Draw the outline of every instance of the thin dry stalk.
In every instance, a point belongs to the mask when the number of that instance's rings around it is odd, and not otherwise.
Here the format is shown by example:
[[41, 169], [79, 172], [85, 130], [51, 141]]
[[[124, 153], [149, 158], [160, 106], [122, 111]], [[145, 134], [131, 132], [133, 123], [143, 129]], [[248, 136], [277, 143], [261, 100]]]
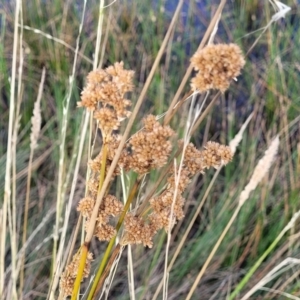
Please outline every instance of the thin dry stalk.
[[[64, 46], [65, 47], [75, 53], [76, 53], [76, 49], [71, 46], [64, 41], [53, 36], [38, 29], [25, 25], [23, 25], [22, 28], [26, 30], [31, 31], [44, 37], [50, 40], [53, 40], [54, 42]], [[93, 61], [86, 56], [80, 52], [77, 54], [87, 62], [91, 64], [93, 64]]]
[[129, 291], [130, 299], [135, 300], [135, 292], [134, 275], [133, 261], [132, 254], [132, 249], [131, 245], [128, 245], [128, 263], [127, 267], [128, 271], [128, 281]]
[[174, 160], [175, 187], [175, 189], [171, 209], [169, 221], [170, 226], [167, 235], [167, 240], [165, 258], [164, 270], [163, 283], [163, 299], [168, 299], [168, 280], [169, 276], [168, 265], [169, 250], [171, 241], [172, 219], [173, 219], [174, 209], [175, 203], [179, 189], [179, 185], [181, 173], [183, 166], [184, 159], [186, 148], [189, 143], [193, 126], [201, 113], [204, 104], [206, 99], [204, 99], [202, 105], [199, 107], [194, 108], [196, 100], [196, 95], [194, 92], [192, 99], [189, 111], [188, 119], [187, 120], [185, 134], [184, 139], [184, 143], [182, 151], [181, 156], [178, 172], [176, 171], [177, 169], [176, 160]]
[[100, 47], [102, 35], [103, 22], [104, 16], [104, 0], [100, 0], [99, 7], [99, 14], [97, 30], [97, 37], [96, 42], [95, 55], [93, 63], [93, 70], [95, 70], [97, 68], [99, 59]]
[[[170, 25], [161, 46], [150, 72], [145, 84], [141, 92], [127, 125], [114, 158], [109, 169], [102, 187], [101, 192], [97, 195], [97, 199], [95, 205], [89, 224], [86, 235], [82, 253], [82, 259], [85, 261], [84, 257], [86, 252], [88, 251], [91, 240], [92, 239], [99, 207], [105, 194], [110, 182], [110, 180], [117, 165], [119, 159], [121, 155], [122, 150], [125, 144], [136, 117], [143, 102], [147, 91], [149, 87], [160, 60], [163, 55], [168, 42], [169, 38], [174, 27], [184, 1], [180, 0], [178, 4]], [[82, 272], [78, 272], [78, 274], [75, 283], [76, 290], [73, 292], [72, 300], [75, 300], [77, 296], [80, 282], [82, 277]], [[76, 286], [77, 281], [77, 288]]]
[[204, 264], [202, 268], [196, 278], [187, 296], [186, 300], [192, 299], [191, 298], [197, 287], [197, 286], [206, 270], [208, 266], [220, 245], [231, 226], [235, 220], [240, 210], [252, 191], [256, 188], [258, 184], [268, 172], [277, 153], [279, 145], [279, 140], [278, 135], [273, 141], [270, 146], [265, 153], [264, 157], [260, 160], [255, 168], [252, 176], [248, 184], [242, 192], [239, 198], [238, 206], [237, 207], [228, 223], [222, 233]]
[[80, 25], [79, 26], [79, 30], [76, 42], [76, 46], [72, 71], [70, 78], [68, 94], [67, 94], [65, 107], [63, 109], [63, 117], [59, 153], [60, 153], [58, 177], [57, 197], [56, 204], [56, 218], [53, 239], [54, 240], [53, 247], [52, 258], [53, 266], [52, 283], [49, 295], [50, 299], [55, 299], [55, 290], [56, 290], [62, 266], [60, 263], [62, 259], [66, 231], [71, 210], [71, 204], [75, 191], [75, 185], [76, 185], [79, 168], [86, 132], [88, 124], [89, 114], [85, 114], [85, 119], [83, 129], [80, 138], [80, 145], [78, 155], [77, 164], [75, 169], [71, 191], [66, 211], [66, 217], [64, 221], [62, 239], [61, 239], [58, 252], [57, 251], [59, 224], [61, 216], [66, 186], [63, 181], [63, 175], [65, 162], [64, 161], [66, 133], [68, 122], [68, 116], [70, 100], [72, 95], [72, 90], [75, 78], [78, 55], [79, 51], [80, 41], [86, 8], [86, 1], [84, 1], [83, 11]]
[[[15, 13], [14, 34], [12, 65], [11, 90], [10, 88], [10, 105], [9, 116], [8, 133], [7, 152], [6, 165], [5, 176], [4, 199], [2, 209], [2, 224], [0, 255], [0, 295], [3, 295], [5, 282], [5, 275], [4, 271], [5, 265], [6, 243], [6, 234], [7, 218], [8, 208], [12, 206], [11, 199], [11, 178], [12, 156], [12, 152], [13, 126], [15, 119], [15, 97], [17, 58], [17, 51], [19, 35], [18, 32], [18, 26], [21, 9], [22, 5], [20, 0], [17, 0], [16, 3]], [[17, 299], [16, 282], [17, 278], [15, 272], [15, 262], [12, 261], [12, 272], [11, 276], [13, 282], [12, 299]], [[11, 237], [12, 244], [15, 241], [15, 237]], [[15, 250], [16, 245], [12, 245]], [[16, 257], [12, 257], [13, 261]]]
[[[30, 141], [31, 139], [30, 148], [30, 154], [28, 166], [27, 184], [26, 191], [26, 196], [24, 212], [23, 231], [22, 241], [22, 245], [26, 244], [27, 233], [28, 213], [29, 207], [30, 189], [32, 166], [34, 151], [37, 146], [37, 141], [39, 136], [41, 124], [41, 118], [40, 103], [42, 95], [46, 73], [45, 68], [43, 68], [41, 80], [38, 93], [37, 99], [34, 105], [33, 116], [31, 120], [32, 124]], [[21, 261], [20, 284], [20, 296], [22, 292], [24, 284], [24, 264], [26, 255], [24, 250]]]
[[[23, 40], [23, 32], [21, 28], [19, 36], [19, 52], [18, 83], [18, 87], [16, 109], [14, 123], [13, 127], [12, 152], [12, 193], [11, 202], [12, 204], [11, 209], [9, 206], [9, 221], [11, 240], [11, 246], [12, 268], [11, 281], [8, 285], [12, 284], [12, 287], [8, 290], [14, 292], [18, 277], [16, 267], [16, 258], [18, 247], [17, 222], [17, 213], [16, 209], [17, 205], [17, 181], [16, 177], [17, 173], [17, 147], [18, 133], [20, 125], [20, 121], [21, 117], [20, 114], [20, 110], [22, 99], [22, 94], [23, 90], [22, 83], [23, 65], [24, 61], [24, 56], [22, 44]], [[21, 24], [23, 21], [22, 12], [22, 8], [20, 12], [20, 16]], [[20, 292], [20, 298], [22, 298], [21, 290]]]
[[279, 276], [284, 272], [291, 268], [296, 264], [300, 265], [300, 260], [295, 258], [285, 258], [287, 259], [283, 260], [280, 264], [275, 267], [263, 278], [245, 295], [240, 299], [242, 300], [246, 300], [253, 295], [256, 291], [261, 290], [263, 286], [275, 278]]

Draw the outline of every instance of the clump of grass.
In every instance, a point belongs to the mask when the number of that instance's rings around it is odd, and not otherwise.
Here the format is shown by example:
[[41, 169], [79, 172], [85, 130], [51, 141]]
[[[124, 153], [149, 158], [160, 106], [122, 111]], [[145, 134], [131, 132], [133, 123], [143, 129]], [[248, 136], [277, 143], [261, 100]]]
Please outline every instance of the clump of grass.
[[[298, 207], [295, 200], [284, 197], [285, 219], [281, 219], [271, 233], [263, 235], [264, 226], [280, 209], [281, 205], [270, 204], [277, 209], [272, 215], [263, 209], [266, 204], [265, 197], [273, 186], [277, 175], [285, 173], [273, 156], [278, 147], [278, 138], [267, 163], [256, 164], [257, 153], [254, 146], [249, 147], [248, 139], [242, 141], [240, 155], [247, 157], [247, 166], [233, 162], [223, 172], [222, 167], [231, 161], [250, 117], [229, 147], [212, 141], [221, 140], [223, 144], [232, 138], [239, 126], [228, 116], [231, 126], [227, 136], [226, 125], [211, 115], [212, 107], [219, 101], [224, 104], [232, 95], [228, 89], [244, 67], [245, 60], [239, 45], [214, 42], [225, 1], [221, 1], [182, 80], [177, 76], [175, 82], [181, 83], [170, 103], [157, 103], [152, 110], [148, 104], [140, 109], [154, 77], [161, 91], [168, 80], [173, 81], [166, 71], [172, 61], [172, 36], [183, 1], [180, 1], [168, 30], [152, 65], [147, 61], [132, 67], [136, 72], [126, 69], [123, 65], [130, 65], [134, 58], [124, 56], [120, 63], [115, 62], [121, 47], [115, 50], [110, 59], [112, 65], [102, 69], [105, 44], [110, 42], [108, 25], [103, 39], [101, 35], [104, 18], [113, 25], [118, 40], [118, 22], [112, 19], [112, 13], [104, 14], [109, 8], [100, 1], [97, 39], [92, 71], [88, 75], [80, 99], [76, 92], [71, 102], [76, 73], [81, 78], [87, 71], [77, 72], [78, 61], [92, 62], [80, 50], [80, 40], [84, 23], [85, 4], [75, 49], [64, 42], [61, 34], [59, 39], [38, 29], [21, 25], [21, 34], [15, 33], [15, 40], [22, 44], [24, 29], [43, 37], [50, 43], [66, 46], [75, 56], [70, 80], [62, 76], [62, 89], [53, 89], [58, 106], [57, 110], [58, 120], [45, 125], [60, 131], [57, 168], [57, 199], [45, 207], [54, 207], [39, 221], [39, 226], [32, 230], [33, 222], [29, 213], [35, 205], [33, 193], [35, 188], [30, 182], [35, 163], [32, 149], [29, 160], [25, 209], [17, 201], [17, 141], [22, 93], [21, 83], [24, 52], [19, 49], [18, 102], [11, 102], [8, 147], [12, 152], [7, 161], [4, 204], [0, 211], [2, 218], [0, 259], [0, 292], [10, 298], [45, 297], [56, 300], [60, 284], [60, 299], [70, 296], [75, 300], [83, 292], [84, 298], [91, 299], [101, 292], [108, 294], [115, 278], [118, 283], [118, 263], [123, 261], [127, 247], [129, 287], [123, 298], [149, 297], [157, 300], [163, 287], [163, 300], [171, 294], [189, 299], [202, 288], [204, 274], [211, 275], [213, 271], [229, 266], [240, 270], [241, 264], [254, 265], [237, 287], [227, 286], [232, 291], [231, 298], [238, 297], [243, 288], [255, 286], [244, 298], [262, 289], [271, 292], [275, 290], [262, 285], [275, 279], [272, 273], [256, 285], [252, 284], [253, 274], [270, 254], [287, 231], [295, 228]], [[293, 191], [298, 189], [293, 170], [293, 142], [289, 143], [289, 129], [297, 123], [297, 118], [290, 124], [287, 113], [289, 100], [276, 91], [284, 112], [280, 135], [284, 135], [288, 170]], [[255, 123], [249, 130], [255, 143], [262, 143], [262, 139], [257, 137], [261, 127], [269, 126], [262, 117], [263, 103], [254, 106], [251, 116]], [[274, 23], [290, 9], [277, 1], [271, 1], [279, 11], [270, 20], [246, 52], [250, 53]], [[56, 216], [53, 234], [42, 235], [30, 253], [27, 249], [37, 234], [49, 221], [55, 210]], [[40, 260], [43, 253], [38, 253], [41, 248], [52, 254], [51, 270], [42, 264], [38, 271], [29, 272], [30, 264]], [[250, 196], [260, 181], [263, 185], [259, 210], [261, 215], [248, 213], [257, 205]], [[126, 33], [137, 19], [129, 18], [122, 28], [122, 42], [127, 54], [135, 53], [126, 43]], [[51, 67], [56, 66], [60, 77], [67, 64], [59, 61], [60, 51], [51, 51]], [[280, 78], [283, 92], [288, 92], [280, 59], [275, 60], [280, 69]], [[133, 83], [138, 77], [137, 71], [144, 72], [152, 67], [146, 81], [140, 73], [140, 86], [135, 89]], [[77, 109], [78, 121], [72, 127], [74, 114], [70, 113], [77, 99], [81, 109]], [[264, 136], [269, 145], [278, 128], [268, 130]], [[16, 80], [16, 47], [15, 43], [12, 79], [12, 88]], [[276, 233], [292, 213], [296, 214], [280, 234]], [[199, 125], [205, 126], [202, 140], [194, 134]], [[77, 175], [82, 165], [87, 166], [86, 180]], [[230, 231], [239, 216], [239, 235]], [[23, 229], [18, 228], [17, 208], [24, 222]], [[253, 169], [255, 173], [243, 192], [245, 180]], [[275, 170], [271, 177], [266, 178], [271, 163], [275, 163]], [[67, 23], [68, 3], [63, 10], [63, 25]], [[42, 285], [38, 292], [34, 290], [28, 280]], [[249, 234], [254, 215], [256, 221], [254, 234]], [[166, 68], [162, 70], [161, 59], [166, 52]], [[209, 295], [214, 297], [223, 289], [221, 285]], [[9, 252], [5, 236], [8, 221], [9, 237]], [[193, 284], [185, 279], [187, 272], [195, 279]], [[223, 178], [212, 192], [212, 188], [218, 176]], [[132, 109], [129, 95], [138, 99]], [[199, 194], [202, 198], [200, 204], [195, 206], [194, 200]], [[231, 211], [239, 194], [237, 208], [231, 216]], [[236, 167], [240, 173], [235, 179], [232, 174]], [[19, 248], [18, 233], [22, 233], [23, 239]], [[222, 130], [209, 130], [211, 123]], [[299, 260], [286, 260], [286, 263], [296, 264]], [[208, 267], [217, 254], [211, 271]], [[136, 264], [147, 267], [137, 271]], [[234, 82], [234, 91], [242, 85]], [[72, 137], [69, 145], [67, 137], [71, 131]], [[151, 252], [153, 260], [144, 259]], [[276, 86], [273, 82], [270, 86], [273, 93]], [[149, 248], [144, 251], [137, 243]], [[269, 43], [270, 50], [274, 53], [273, 44]], [[10, 181], [10, 166], [12, 166], [12, 181]], [[218, 169], [212, 179], [212, 169]], [[181, 98], [184, 89], [190, 90]], [[89, 148], [84, 151], [85, 139]], [[42, 145], [48, 139], [40, 138]], [[199, 293], [204, 299], [208, 296], [204, 293]], [[100, 54], [100, 41], [104, 44]], [[38, 203], [39, 213], [43, 204]], [[254, 257], [255, 263], [246, 257]], [[200, 268], [198, 276], [193, 273]], [[10, 199], [10, 184], [13, 188]], [[3, 266], [11, 264], [5, 271]], [[160, 37], [163, 28], [158, 29]], [[167, 106], [167, 112], [160, 115]], [[83, 152], [86, 158], [81, 162]], [[135, 277], [143, 278], [135, 282]], [[284, 180], [286, 194], [288, 189]]]

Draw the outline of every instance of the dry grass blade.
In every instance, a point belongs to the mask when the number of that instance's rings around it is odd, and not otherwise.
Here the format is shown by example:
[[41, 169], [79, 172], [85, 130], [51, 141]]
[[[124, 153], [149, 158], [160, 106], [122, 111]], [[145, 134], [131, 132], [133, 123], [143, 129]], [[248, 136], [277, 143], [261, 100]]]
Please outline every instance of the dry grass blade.
[[281, 275], [281, 274], [289, 269], [294, 267], [294, 265], [298, 265], [300, 264], [300, 260], [295, 258], [287, 258], [274, 268], [263, 278], [248, 292], [240, 299], [242, 300], [246, 300], [250, 297], [257, 291], [262, 289], [265, 284], [266, 284], [275, 278]]

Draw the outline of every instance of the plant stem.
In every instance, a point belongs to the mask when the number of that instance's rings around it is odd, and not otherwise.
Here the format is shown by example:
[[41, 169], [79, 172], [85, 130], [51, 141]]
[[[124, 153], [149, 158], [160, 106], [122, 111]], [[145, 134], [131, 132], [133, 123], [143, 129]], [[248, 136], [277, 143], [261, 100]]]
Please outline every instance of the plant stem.
[[[87, 254], [89, 249], [90, 243], [85, 242], [82, 246], [82, 248], [79, 266], [78, 271], [74, 285], [72, 296], [71, 300], [75, 300], [77, 297], [78, 292], [80, 287], [80, 283], [82, 279], [84, 269], [86, 261]], [[102, 151], [102, 160], [100, 174], [98, 192], [99, 193], [103, 185], [105, 174], [106, 165], [108, 148], [106, 142], [103, 146]]]
[[104, 254], [103, 258], [99, 267], [93, 283], [87, 299], [88, 300], [89, 300], [93, 299], [96, 289], [97, 291], [102, 287], [97, 283], [103, 283], [104, 281], [105, 280], [100, 280], [106, 265], [107, 265], [108, 259], [116, 239], [118, 233], [124, 220], [126, 214], [138, 189], [141, 180], [137, 179], [131, 191], [124, 207], [124, 209], [120, 217], [116, 227], [116, 234], [110, 241]]
[[78, 273], [75, 281], [73, 290], [71, 298], [71, 300], [75, 300], [77, 299], [77, 295], [79, 290], [82, 277], [85, 265], [88, 252], [90, 244], [83, 244], [81, 248], [80, 255], [81, 257], [78, 269]]

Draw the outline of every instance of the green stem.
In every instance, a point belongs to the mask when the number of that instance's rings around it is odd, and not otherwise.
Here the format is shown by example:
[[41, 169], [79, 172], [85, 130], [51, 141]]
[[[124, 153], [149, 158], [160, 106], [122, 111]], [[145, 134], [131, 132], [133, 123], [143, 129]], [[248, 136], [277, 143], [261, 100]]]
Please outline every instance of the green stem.
[[279, 235], [268, 248], [253, 266], [244, 277], [240, 283], [239, 283], [235, 289], [230, 295], [228, 299], [229, 300], [233, 300], [243, 288], [264, 260], [270, 253], [275, 247], [282, 237], [282, 235]]
[[124, 207], [124, 209], [120, 217], [116, 227], [116, 234], [110, 241], [104, 254], [103, 258], [99, 267], [93, 283], [87, 299], [88, 300], [92, 300], [94, 296], [96, 289], [99, 289], [98, 284], [99, 281], [107, 263], [112, 249], [116, 239], [118, 233], [124, 220], [125, 216], [136, 193], [140, 182], [139, 178], [135, 183], [132, 189]]
[[[83, 274], [86, 261], [87, 255], [89, 249], [90, 243], [84, 243], [82, 246], [82, 250], [80, 255], [81, 255], [79, 264], [78, 271], [74, 285], [74, 288], [73, 288], [71, 300], [76, 300], [77, 298], [78, 292], [80, 288], [80, 284], [82, 279]], [[98, 192], [99, 193], [103, 185], [105, 174], [106, 165], [108, 148], [107, 144], [104, 144], [102, 150], [102, 157], [100, 174]]]
[[79, 290], [82, 277], [84, 270], [86, 260], [89, 247], [90, 246], [85, 244], [82, 246], [81, 253], [80, 262], [79, 264], [77, 276], [75, 281], [74, 286], [72, 293], [71, 300], [75, 300], [77, 299], [77, 295]]

